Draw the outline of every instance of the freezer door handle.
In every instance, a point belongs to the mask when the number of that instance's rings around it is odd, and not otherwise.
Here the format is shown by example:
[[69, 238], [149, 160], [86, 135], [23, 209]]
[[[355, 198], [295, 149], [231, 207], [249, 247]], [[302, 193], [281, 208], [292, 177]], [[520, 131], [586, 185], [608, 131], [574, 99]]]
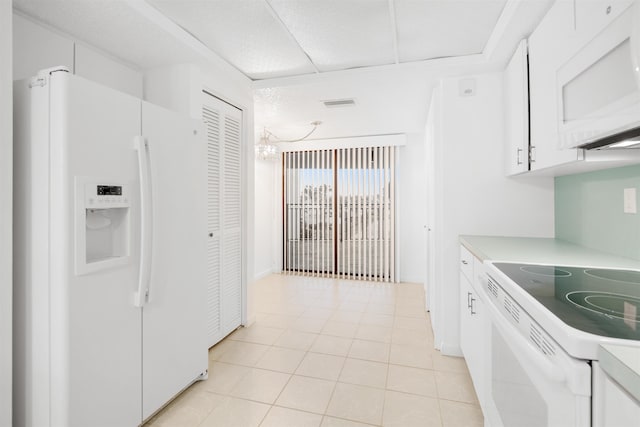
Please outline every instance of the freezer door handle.
[[134, 305], [137, 307], [143, 307], [149, 300], [150, 280], [152, 256], [152, 240], [153, 226], [151, 177], [149, 161], [149, 145], [147, 140], [141, 136], [136, 136], [134, 140], [134, 148], [137, 152], [139, 171], [140, 195], [140, 216], [141, 220], [140, 243], [140, 260], [138, 286], [134, 296]]

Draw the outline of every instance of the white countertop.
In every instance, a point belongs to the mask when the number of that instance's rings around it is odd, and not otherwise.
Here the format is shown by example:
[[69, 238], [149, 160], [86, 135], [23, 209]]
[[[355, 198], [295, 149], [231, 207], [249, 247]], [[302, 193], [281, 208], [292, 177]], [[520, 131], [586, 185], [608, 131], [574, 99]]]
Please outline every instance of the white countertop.
[[637, 348], [624, 346], [604, 344], [600, 346], [598, 355], [601, 368], [630, 394], [636, 399], [640, 401], [640, 350]]
[[591, 249], [553, 238], [534, 238], [462, 235], [459, 242], [468, 249], [475, 256], [482, 261], [489, 260], [496, 261], [533, 263], [555, 265], [614, 268], [635, 269], [640, 270], [640, 261], [622, 257]]
[[[640, 270], [640, 261], [609, 254], [552, 238], [533, 238], [462, 235], [459, 242], [480, 260], [547, 264], [554, 265], [633, 269]], [[602, 344], [598, 350], [598, 359], [602, 369], [637, 399], [640, 400], [640, 348], [621, 345]]]

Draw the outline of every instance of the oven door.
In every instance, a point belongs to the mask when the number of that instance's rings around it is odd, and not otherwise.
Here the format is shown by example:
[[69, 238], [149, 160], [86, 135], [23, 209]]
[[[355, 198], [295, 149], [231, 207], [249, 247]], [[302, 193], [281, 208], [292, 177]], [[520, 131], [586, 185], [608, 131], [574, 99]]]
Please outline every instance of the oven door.
[[[534, 427], [548, 426], [569, 427], [590, 427], [590, 366], [588, 362], [572, 358], [556, 345], [552, 348], [553, 354], [546, 354], [527, 337], [522, 334], [496, 307], [496, 298], [488, 298], [487, 311], [491, 319], [490, 338], [490, 357], [488, 361], [489, 381], [487, 381], [485, 417], [488, 425], [495, 427], [505, 426]], [[523, 310], [519, 316], [519, 322], [530, 322], [537, 326]], [[541, 333], [548, 344], [552, 341], [538, 326], [535, 333]]]

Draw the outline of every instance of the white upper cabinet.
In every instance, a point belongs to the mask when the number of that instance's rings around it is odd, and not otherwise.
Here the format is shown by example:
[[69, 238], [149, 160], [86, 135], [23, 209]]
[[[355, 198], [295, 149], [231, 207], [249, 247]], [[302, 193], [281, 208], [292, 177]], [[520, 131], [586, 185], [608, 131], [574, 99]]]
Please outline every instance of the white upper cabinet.
[[13, 18], [13, 80], [19, 80], [33, 77], [39, 70], [63, 65], [73, 72], [74, 60], [74, 41], [63, 36], [14, 13]]
[[558, 115], [557, 120], [560, 148], [569, 148], [583, 145], [625, 130], [637, 127], [640, 123], [640, 88], [638, 84], [637, 64], [640, 57], [637, 46], [638, 26], [635, 8], [629, 7], [632, 3], [628, 1], [611, 2], [582, 0], [576, 4], [576, 48], [556, 72], [558, 100]]
[[529, 92], [528, 71], [527, 40], [522, 40], [518, 46], [504, 73], [504, 91], [505, 119], [506, 175], [515, 175], [529, 170]]
[[608, 25], [633, 3], [633, 0], [576, 0], [575, 7], [575, 20], [577, 43], [581, 46], [587, 43]]
[[139, 98], [143, 96], [143, 79], [142, 72], [117, 59], [73, 38], [36, 22], [19, 14], [13, 13], [13, 80], [19, 80], [35, 76], [39, 70], [54, 67], [64, 66], [72, 73]]
[[530, 100], [530, 121], [531, 171], [574, 162], [583, 158], [583, 151], [578, 149], [558, 149], [558, 133], [557, 120], [558, 104], [556, 77], [557, 69], [575, 52], [577, 40], [575, 25], [575, 12], [573, 0], [557, 0], [552, 6], [529, 39], [529, 70]]

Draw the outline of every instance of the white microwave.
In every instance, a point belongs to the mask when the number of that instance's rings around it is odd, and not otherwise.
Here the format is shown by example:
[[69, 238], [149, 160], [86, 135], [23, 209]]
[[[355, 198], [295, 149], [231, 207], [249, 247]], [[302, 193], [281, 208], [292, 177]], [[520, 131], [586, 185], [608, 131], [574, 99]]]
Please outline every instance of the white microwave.
[[559, 148], [606, 148], [640, 146], [640, 141], [630, 142], [624, 140], [637, 140], [640, 130], [640, 1], [634, 1], [627, 9], [611, 22], [557, 71], [558, 122]]

